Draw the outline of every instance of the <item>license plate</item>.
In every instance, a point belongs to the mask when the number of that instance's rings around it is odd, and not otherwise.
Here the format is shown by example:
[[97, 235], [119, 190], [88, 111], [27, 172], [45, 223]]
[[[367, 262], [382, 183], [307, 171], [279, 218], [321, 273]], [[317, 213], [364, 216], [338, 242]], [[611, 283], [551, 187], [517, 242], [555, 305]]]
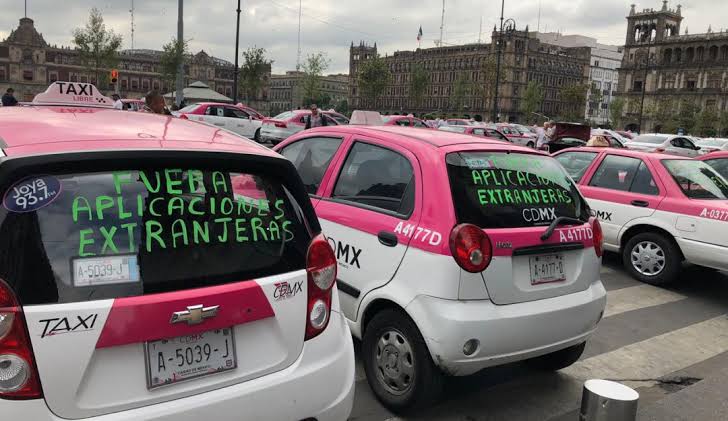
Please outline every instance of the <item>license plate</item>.
[[565, 263], [562, 255], [557, 254], [555, 255], [545, 255], [529, 257], [531, 284], [534, 285], [549, 283], [560, 282], [566, 280], [565, 271]]
[[237, 365], [232, 327], [183, 336], [147, 342], [145, 346], [147, 373], [147, 385], [149, 389], [235, 369]]
[[73, 283], [75, 287], [81, 287], [139, 282], [139, 273], [136, 255], [124, 255], [84, 258], [77, 258], [73, 260]]

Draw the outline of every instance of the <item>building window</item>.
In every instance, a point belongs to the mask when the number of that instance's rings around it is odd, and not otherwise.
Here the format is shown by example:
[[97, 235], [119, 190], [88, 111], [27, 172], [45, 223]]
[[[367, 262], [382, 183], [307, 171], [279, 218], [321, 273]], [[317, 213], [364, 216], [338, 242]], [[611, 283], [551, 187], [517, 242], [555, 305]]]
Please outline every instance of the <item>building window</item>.
[[26, 81], [32, 81], [33, 79], [33, 71], [31, 70], [24, 70], [23, 73], [23, 79]]
[[688, 80], [686, 86], [687, 89], [690, 90], [695, 90], [696, 88], [696, 81], [692, 80]]
[[52, 83], [57, 81], [58, 79], [58, 73], [56, 72], [49, 72], [49, 82]]
[[132, 79], [131, 82], [131, 89], [135, 91], [138, 90], [139, 86], [139, 82], [138, 79]]
[[88, 80], [87, 76], [81, 76], [80, 78], [80, 82], [83, 83], [87, 83], [88, 81]]
[[124, 89], [128, 89], [128, 80], [125, 78], [124, 77], [121, 81], [121, 88]]
[[633, 87], [633, 91], [642, 91], [643, 87], [643, 85], [642, 81], [634, 81]]
[[7, 78], [7, 76], [5, 68], [1, 67], [0, 68], [0, 81], [5, 81]]
[[148, 79], [144, 79], [143, 81], [142, 79], [142, 90], [145, 91], [149, 91], [150, 83]]
[[154, 80], [152, 86], [153, 86], [153, 90], [158, 90], [160, 89], [160, 85], [159, 81]]
[[24, 49], [22, 53], [23, 57], [23, 63], [26, 64], [33, 64], [33, 54], [32, 50], [28, 49]]

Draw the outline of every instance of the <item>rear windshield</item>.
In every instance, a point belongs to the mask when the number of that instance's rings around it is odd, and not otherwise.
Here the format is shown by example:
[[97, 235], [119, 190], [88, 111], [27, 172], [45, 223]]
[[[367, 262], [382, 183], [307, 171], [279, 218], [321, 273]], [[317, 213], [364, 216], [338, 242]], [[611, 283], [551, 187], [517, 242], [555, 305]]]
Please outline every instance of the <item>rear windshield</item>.
[[642, 135], [640, 136], [636, 137], [631, 141], [638, 143], [663, 144], [667, 139], [667, 136]]
[[178, 111], [181, 113], [186, 113], [194, 111], [197, 107], [198, 109], [199, 104], [193, 104], [182, 108]]
[[5, 191], [0, 216], [0, 277], [12, 286], [25, 304], [64, 303], [158, 293], [230, 283], [302, 269], [305, 265], [305, 253], [311, 238], [299, 207], [286, 188], [262, 175], [206, 169], [159, 168], [141, 170], [43, 175], [26, 178], [12, 185]]
[[439, 128], [439, 130], [451, 132], [464, 133], [467, 129], [466, 127], [462, 126], [443, 126]]
[[509, 228], [548, 225], [557, 217], [566, 216], [587, 221], [589, 216], [587, 206], [571, 179], [556, 160], [547, 156], [527, 154], [498, 152], [462, 152], [449, 154], [446, 159], [456, 215], [459, 223], [471, 223], [484, 228]]
[[296, 114], [295, 113], [291, 111], [287, 111], [277, 115], [274, 117], [272, 118], [279, 120], [286, 120], [294, 116]]
[[701, 161], [685, 160], [663, 160], [662, 163], [687, 197], [693, 199], [709, 199], [724, 200], [728, 199], [728, 185], [725, 179], [709, 165]]

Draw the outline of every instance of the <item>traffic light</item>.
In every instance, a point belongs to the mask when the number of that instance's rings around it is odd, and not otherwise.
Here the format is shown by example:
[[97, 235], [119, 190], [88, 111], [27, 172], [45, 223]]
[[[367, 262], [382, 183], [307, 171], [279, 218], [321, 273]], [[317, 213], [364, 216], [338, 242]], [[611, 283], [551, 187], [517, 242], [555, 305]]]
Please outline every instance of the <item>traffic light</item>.
[[118, 70], [114, 69], [112, 69], [110, 73], [110, 79], [111, 83], [116, 84], [118, 80]]

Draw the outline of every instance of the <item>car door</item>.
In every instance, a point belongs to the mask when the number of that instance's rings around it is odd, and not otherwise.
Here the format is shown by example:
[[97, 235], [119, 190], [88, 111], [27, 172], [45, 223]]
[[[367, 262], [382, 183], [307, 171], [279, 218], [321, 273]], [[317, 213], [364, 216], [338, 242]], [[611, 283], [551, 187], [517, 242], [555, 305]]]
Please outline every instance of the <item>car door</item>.
[[305, 188], [307, 192], [311, 197], [312, 204], [316, 207], [318, 203], [323, 187], [330, 176], [328, 170], [343, 142], [343, 138], [337, 137], [315, 136], [301, 139], [287, 145], [278, 152], [291, 161], [298, 172], [303, 182]]
[[654, 170], [649, 163], [638, 158], [606, 154], [593, 172], [585, 177], [580, 186], [581, 193], [587, 198], [593, 215], [600, 220], [604, 233], [605, 247], [613, 251], [619, 250], [619, 235], [623, 228], [632, 220], [647, 217], [653, 214], [664, 197], [665, 191], [658, 178], [654, 176]]
[[676, 137], [670, 141], [668, 148], [666, 148], [668, 153], [683, 156], [687, 156], [692, 157], [697, 156], [697, 152], [693, 143], [687, 139], [682, 137]]
[[224, 117], [227, 129], [232, 131], [240, 135], [251, 139], [254, 137], [255, 131], [251, 123], [249, 114], [237, 108], [229, 106], [224, 106]]
[[[339, 264], [338, 283], [342, 311], [349, 320], [357, 320], [361, 301], [371, 291], [388, 283], [394, 275], [409, 244], [408, 232], [416, 227], [419, 220], [419, 194], [414, 190], [419, 189], [420, 170], [418, 162], [411, 152], [378, 140], [361, 137], [352, 140], [346, 150], [346, 157], [332, 170], [336, 177], [331, 178], [325, 194], [315, 208], [323, 231], [334, 250]], [[411, 227], [403, 232], [402, 226]]]
[[485, 129], [486, 136], [492, 138], [504, 141], [508, 141], [508, 138], [498, 131], [499, 130], [485, 128], [487, 129]]
[[200, 116], [199, 120], [213, 126], [224, 128], [228, 128], [224, 119], [224, 106], [212, 105], [207, 107], [204, 115]]

